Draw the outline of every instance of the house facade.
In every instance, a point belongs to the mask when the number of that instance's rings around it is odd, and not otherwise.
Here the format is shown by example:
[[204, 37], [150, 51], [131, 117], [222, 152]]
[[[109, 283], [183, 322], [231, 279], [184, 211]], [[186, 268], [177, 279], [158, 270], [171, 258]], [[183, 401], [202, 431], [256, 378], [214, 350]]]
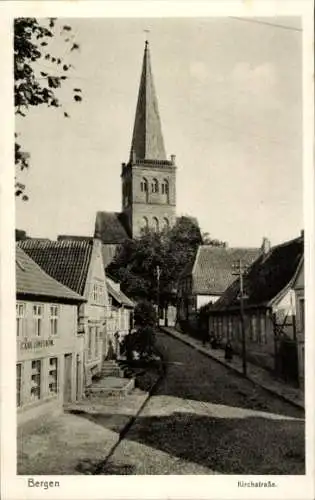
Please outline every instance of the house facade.
[[304, 258], [299, 267], [293, 284], [293, 288], [295, 296], [296, 318], [296, 335], [298, 355], [298, 369], [299, 383], [300, 387], [304, 388], [305, 374], [305, 292], [304, 269]]
[[103, 360], [106, 356], [109, 345], [107, 335], [107, 322], [109, 315], [109, 302], [105, 274], [102, 257], [101, 244], [100, 240], [89, 238], [51, 241], [26, 240], [18, 243], [22, 249], [48, 274], [74, 291], [85, 297], [86, 302], [81, 305], [78, 313], [79, 333], [84, 339], [84, 379], [86, 387], [90, 385], [93, 376], [100, 374]]
[[[246, 342], [246, 350], [248, 360], [275, 372], [289, 380], [296, 381], [298, 368], [297, 359], [296, 326], [296, 304], [293, 283], [298, 269], [303, 258], [304, 246], [304, 240], [302, 236], [295, 239], [273, 247], [262, 253], [250, 267], [244, 277], [244, 326]], [[215, 334], [223, 345], [230, 339], [235, 351], [241, 353], [242, 345], [242, 334], [240, 310], [240, 282], [237, 278], [215, 304], [207, 306], [208, 326], [209, 331]]]
[[17, 351], [16, 374], [16, 395], [18, 424], [46, 413], [61, 412], [64, 403], [68, 403], [82, 398], [84, 390], [84, 373], [83, 369], [84, 351], [84, 337], [78, 333], [78, 309], [86, 301], [83, 297], [59, 283], [49, 276], [17, 246], [16, 253], [16, 335]]
[[251, 248], [238, 248], [218, 247], [207, 245], [201, 245], [198, 249], [194, 261], [188, 264], [181, 275], [178, 282], [177, 303], [177, 321], [179, 325], [186, 325], [187, 328], [198, 328], [197, 319], [198, 311], [205, 305], [210, 303], [214, 304], [221, 296], [227, 288], [235, 279], [233, 272], [233, 264], [241, 258], [248, 265], [256, 259], [259, 253], [259, 249]]
[[108, 340], [112, 345], [115, 356], [119, 357], [120, 353], [120, 344], [126, 336], [130, 333], [133, 326], [133, 314], [135, 306], [134, 302], [129, 299], [120, 289], [120, 284], [107, 277], [107, 287], [109, 296], [110, 308], [107, 333], [108, 333]]

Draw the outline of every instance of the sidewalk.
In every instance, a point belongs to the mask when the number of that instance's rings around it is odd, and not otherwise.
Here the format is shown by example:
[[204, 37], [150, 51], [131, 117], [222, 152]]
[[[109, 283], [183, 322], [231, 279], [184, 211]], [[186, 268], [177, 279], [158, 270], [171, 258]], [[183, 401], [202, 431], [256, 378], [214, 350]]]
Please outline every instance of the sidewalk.
[[[298, 389], [285, 384], [273, 378], [269, 372], [262, 368], [251, 363], [247, 362], [247, 378], [263, 388], [296, 406], [305, 409], [303, 393]], [[243, 373], [242, 364], [242, 360], [240, 356], [234, 354], [231, 362], [225, 361], [225, 352], [221, 349], [214, 350], [209, 346], [203, 346], [202, 341], [193, 338], [188, 335], [179, 332], [173, 328], [162, 326], [161, 330], [183, 342], [200, 352], [214, 359], [229, 368], [241, 374]]]

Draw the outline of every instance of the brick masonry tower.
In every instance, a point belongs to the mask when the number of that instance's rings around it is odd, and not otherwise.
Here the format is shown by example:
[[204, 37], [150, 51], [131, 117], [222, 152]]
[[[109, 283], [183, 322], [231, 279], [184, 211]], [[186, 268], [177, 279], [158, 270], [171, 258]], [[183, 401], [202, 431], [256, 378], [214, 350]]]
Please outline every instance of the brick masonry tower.
[[176, 175], [175, 156], [171, 155], [171, 160], [167, 160], [164, 144], [156, 94], [152, 74], [150, 59], [149, 45], [146, 40], [145, 46], [140, 84], [132, 140], [129, 162], [122, 164], [122, 211], [129, 228], [129, 232], [132, 238], [138, 237], [143, 229], [148, 228], [160, 231], [173, 225], [176, 219]]

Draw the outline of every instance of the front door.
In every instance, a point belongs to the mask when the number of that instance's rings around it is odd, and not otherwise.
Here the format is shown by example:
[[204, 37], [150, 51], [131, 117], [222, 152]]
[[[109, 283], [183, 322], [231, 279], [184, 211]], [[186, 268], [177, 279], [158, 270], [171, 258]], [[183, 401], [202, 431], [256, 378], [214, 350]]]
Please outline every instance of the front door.
[[64, 403], [67, 403], [71, 401], [72, 397], [72, 354], [66, 354], [64, 357]]

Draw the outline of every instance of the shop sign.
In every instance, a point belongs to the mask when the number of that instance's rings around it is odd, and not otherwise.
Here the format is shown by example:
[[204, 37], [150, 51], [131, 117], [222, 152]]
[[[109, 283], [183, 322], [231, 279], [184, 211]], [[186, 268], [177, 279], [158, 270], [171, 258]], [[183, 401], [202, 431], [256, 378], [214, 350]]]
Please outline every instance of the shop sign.
[[42, 340], [24, 341], [20, 343], [20, 348], [24, 350], [35, 349], [40, 348], [44, 348], [49, 347], [54, 345], [54, 340], [52, 339], [46, 339]]

